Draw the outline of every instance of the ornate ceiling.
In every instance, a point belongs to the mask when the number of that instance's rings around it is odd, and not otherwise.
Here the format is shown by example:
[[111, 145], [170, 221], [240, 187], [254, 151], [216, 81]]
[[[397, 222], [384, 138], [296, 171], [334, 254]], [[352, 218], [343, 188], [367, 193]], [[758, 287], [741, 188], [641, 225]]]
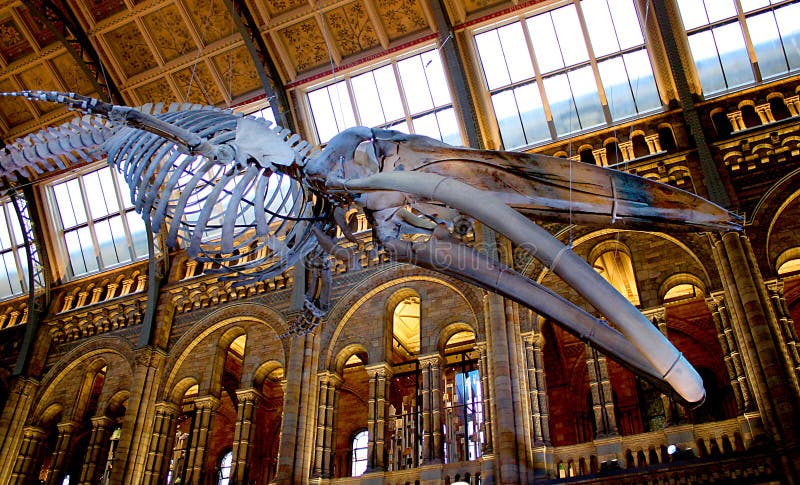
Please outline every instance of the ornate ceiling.
[[[71, 91], [105, 98], [104, 79], [117, 88], [124, 104], [137, 105], [147, 102], [185, 101], [226, 106], [262, 96], [264, 92], [256, 65], [224, 0], [56, 0], [16, 1], [0, 0], [0, 92], [33, 89]], [[440, 0], [232, 0], [240, 9], [245, 7], [254, 20], [280, 78], [278, 85], [286, 86], [329, 70], [380, 54], [411, 41], [438, 33], [433, 10]], [[0, 132], [5, 142], [44, 126], [59, 123], [72, 115], [59, 107], [4, 97], [0, 101]], [[487, 9], [520, 8], [516, 3], [493, 0], [446, 1], [445, 7], [454, 25], [463, 22]], [[68, 49], [70, 36], [85, 35], [89, 49], [76, 56], [89, 59], [94, 51], [100, 67], [76, 61]], [[78, 26], [65, 30], [61, 27], [71, 24], [70, 17]], [[101, 83], [94, 82], [93, 71]]]

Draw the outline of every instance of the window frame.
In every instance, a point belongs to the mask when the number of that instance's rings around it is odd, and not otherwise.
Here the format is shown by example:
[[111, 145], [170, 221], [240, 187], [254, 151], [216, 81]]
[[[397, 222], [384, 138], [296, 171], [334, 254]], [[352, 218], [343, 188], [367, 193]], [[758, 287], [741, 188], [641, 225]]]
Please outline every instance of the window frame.
[[[362, 476], [367, 470], [368, 462], [369, 434], [367, 428], [362, 428], [354, 432], [350, 441], [350, 476], [353, 477]], [[363, 447], [356, 448], [356, 441], [363, 436], [366, 437], [366, 441]], [[363, 459], [356, 459], [356, 450], [364, 450], [365, 458]], [[356, 475], [356, 466], [362, 462], [364, 466], [364, 471]]]
[[[11, 292], [7, 294], [0, 294], [0, 301], [12, 299], [19, 297], [26, 294], [31, 290], [28, 287], [28, 265], [25, 240], [24, 228], [19, 220], [13, 201], [10, 197], [0, 198], [0, 209], [8, 227], [9, 248], [0, 248], [0, 258], [3, 258], [3, 265], [6, 269], [5, 262], [5, 254], [11, 254], [17, 271], [17, 281], [20, 289], [17, 293], [13, 291], [13, 285], [11, 282], [11, 275], [5, 268], [0, 274], [0, 278], [4, 276], [9, 283], [9, 288]], [[37, 250], [35, 241], [29, 241], [31, 251], [35, 253]], [[16, 240], [20, 236], [21, 241]], [[29, 213], [27, 217], [31, 217]]]

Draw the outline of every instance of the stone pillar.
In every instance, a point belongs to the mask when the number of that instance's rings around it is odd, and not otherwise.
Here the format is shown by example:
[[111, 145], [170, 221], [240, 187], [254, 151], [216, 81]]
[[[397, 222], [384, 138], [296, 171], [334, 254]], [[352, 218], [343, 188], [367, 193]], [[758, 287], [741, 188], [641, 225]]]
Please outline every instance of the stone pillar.
[[179, 413], [179, 409], [176, 404], [169, 402], [161, 402], [156, 405], [155, 410], [155, 416], [152, 435], [150, 442], [144, 477], [144, 483], [154, 485], [161, 482], [162, 478], [166, 476], [168, 471], [171, 454], [171, 448], [177, 429], [177, 422], [176, 418]]
[[784, 345], [780, 347], [784, 354], [784, 359], [790, 366], [789, 374], [792, 376], [792, 384], [795, 388], [796, 395], [800, 396], [800, 384], [797, 383], [800, 378], [800, 350], [794, 322], [790, 314], [784, 295], [783, 281], [775, 281], [768, 285], [768, 290], [770, 301], [772, 302], [773, 310], [777, 318], [778, 330]]
[[69, 462], [72, 437], [73, 432], [76, 427], [76, 423], [70, 421], [57, 424], [58, 435], [55, 448], [53, 452], [52, 459], [48, 473], [47, 485], [60, 485], [63, 480], [63, 476], [65, 467]]
[[547, 448], [551, 446], [549, 424], [549, 407], [544, 366], [543, 343], [543, 336], [538, 330], [538, 323], [534, 323], [535, 330], [523, 336], [525, 348], [525, 365], [527, 370], [529, 402], [531, 410], [530, 414], [533, 443], [533, 469], [534, 477], [540, 479], [546, 479], [550, 463], [552, 462], [552, 451]]
[[39, 386], [38, 382], [32, 379], [20, 377], [15, 381], [0, 415], [0, 483], [9, 483], [11, 479], [11, 474], [20, 455], [25, 436], [24, 434], [26, 422]]
[[609, 377], [606, 357], [588, 344], [586, 345], [587, 355], [587, 367], [589, 375], [589, 382], [590, 392], [592, 399], [594, 416], [596, 427], [596, 438], [601, 438], [618, 435], [613, 395]]
[[715, 294], [706, 299], [707, 305], [712, 314], [723, 354], [727, 372], [739, 413], [754, 411], [755, 407], [748, 381], [742, 361], [741, 353], [733, 331], [724, 296], [720, 294]]
[[318, 375], [319, 385], [317, 420], [314, 461], [314, 466], [311, 477], [318, 478], [331, 478], [333, 470], [333, 456], [336, 402], [338, 393], [337, 389], [342, 383], [342, 378], [335, 373], [327, 371]]
[[217, 397], [210, 395], [199, 397], [194, 399], [195, 413], [187, 457], [186, 477], [182, 483], [203, 485], [205, 476], [203, 467], [205, 462], [208, 440], [214, 412], [221, 402]]
[[654, 134], [645, 136], [645, 141], [647, 144], [650, 154], [657, 154], [663, 152], [663, 150], [660, 144], [660, 139], [658, 134]]
[[390, 380], [392, 373], [390, 366], [384, 362], [366, 368], [369, 379], [368, 424], [368, 457], [367, 472], [386, 470], [387, 449], [386, 444], [386, 419], [388, 415], [389, 400], [388, 402]]
[[758, 115], [760, 120], [762, 124], [768, 124], [774, 122], [775, 120], [771, 110], [771, 105], [768, 103], [764, 103], [766, 104], [759, 105], [755, 107], [755, 110]]
[[481, 375], [481, 388], [483, 399], [482, 403], [484, 416], [484, 439], [482, 455], [493, 453], [492, 434], [492, 393], [489, 376], [490, 372], [485, 342], [479, 342], [475, 344], [475, 348], [479, 355], [478, 367]]
[[442, 419], [442, 392], [441, 388], [442, 384], [441, 370], [444, 363], [439, 353], [419, 357], [419, 361], [422, 380], [422, 408], [423, 430], [423, 449], [422, 464], [439, 464], [443, 462], [444, 451], [443, 446]]
[[91, 419], [91, 432], [89, 442], [82, 466], [79, 482], [82, 485], [91, 485], [98, 483], [103, 471], [103, 466], [106, 457], [102, 454], [108, 443], [114, 421], [110, 418], [106, 416], [96, 416]]
[[795, 446], [798, 441], [798, 421], [797, 396], [793, 386], [788, 385], [792, 380], [788, 372], [791, 367], [779, 347], [781, 336], [778, 332], [778, 324], [746, 235], [730, 232], [720, 236], [710, 235], [713, 245], [715, 258], [723, 278], [726, 300], [730, 303], [733, 327], [742, 352], [748, 379], [754, 392], [755, 400], [766, 428], [776, 445]]
[[740, 131], [746, 128], [741, 111], [737, 111], [739, 110], [727, 114], [728, 119], [732, 126], [734, 132]]
[[36, 483], [38, 479], [35, 468], [39, 462], [47, 435], [41, 428], [34, 426], [27, 426], [22, 430], [23, 439], [8, 483], [11, 485], [22, 485], [32, 483]]
[[787, 108], [792, 116], [796, 116], [800, 115], [800, 96], [796, 95], [795, 96], [791, 96], [784, 98], [784, 102]]
[[254, 421], [258, 404], [263, 396], [254, 388], [235, 391], [238, 399], [237, 414], [237, 421], [235, 427], [233, 446], [233, 459], [230, 477], [232, 484], [248, 484], [248, 465], [251, 456], [252, 444], [256, 431]]

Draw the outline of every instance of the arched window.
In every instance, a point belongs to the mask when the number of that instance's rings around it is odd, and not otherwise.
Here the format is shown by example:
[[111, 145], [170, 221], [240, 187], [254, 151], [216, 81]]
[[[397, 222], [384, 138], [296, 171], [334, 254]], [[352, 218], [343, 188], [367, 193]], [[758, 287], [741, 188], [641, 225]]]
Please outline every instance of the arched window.
[[398, 346], [410, 356], [418, 354], [420, 350], [420, 298], [417, 295], [409, 296], [398, 303], [394, 310], [393, 317], [393, 337], [397, 346]]
[[233, 459], [232, 451], [227, 451], [222, 457], [219, 464], [218, 475], [218, 485], [228, 485], [230, 478], [231, 469], [232, 465], [232, 457]]
[[359, 476], [366, 472], [367, 466], [368, 433], [366, 429], [357, 433], [354, 437], [352, 441], [351, 476]]
[[627, 250], [623, 245], [612, 242], [609, 244], [603, 244], [594, 250], [592, 254], [597, 254], [592, 263], [593, 267], [612, 285], [634, 305], [640, 305], [640, 299], [632, 262]]

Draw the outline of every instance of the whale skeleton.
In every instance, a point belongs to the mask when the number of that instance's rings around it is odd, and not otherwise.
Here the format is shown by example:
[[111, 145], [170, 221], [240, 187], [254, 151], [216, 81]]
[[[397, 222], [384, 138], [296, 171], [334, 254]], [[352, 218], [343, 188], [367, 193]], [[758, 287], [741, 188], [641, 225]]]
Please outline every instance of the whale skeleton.
[[[265, 280], [303, 263], [309, 272], [304, 315], [293, 324], [292, 333], [310, 332], [327, 312], [331, 280], [328, 254], [356, 266], [353, 251], [340, 245], [336, 235], [358, 243], [345, 214], [357, 208], [372, 226], [373, 240], [397, 261], [419, 265], [476, 285], [513, 300], [550, 319], [646, 379], [688, 403], [701, 403], [706, 396], [701, 377], [686, 359], [646, 317], [578, 255], [537, 224], [532, 219], [640, 230], [691, 231], [741, 231], [741, 218], [689, 192], [623, 172], [544, 155], [453, 147], [424, 136], [363, 127], [349, 128], [331, 139], [320, 152], [298, 136], [267, 121], [207, 106], [185, 104], [149, 105], [138, 108], [115, 105], [73, 93], [25, 91], [3, 95], [64, 104], [86, 115], [56, 128], [49, 128], [10, 143], [0, 155], [0, 176], [12, 181], [104, 157], [123, 174], [136, 209], [156, 232], [163, 228], [169, 248], [184, 247], [191, 258], [219, 263], [237, 286]], [[605, 317], [599, 318], [462, 241], [476, 221], [508, 238], [556, 274]]]

